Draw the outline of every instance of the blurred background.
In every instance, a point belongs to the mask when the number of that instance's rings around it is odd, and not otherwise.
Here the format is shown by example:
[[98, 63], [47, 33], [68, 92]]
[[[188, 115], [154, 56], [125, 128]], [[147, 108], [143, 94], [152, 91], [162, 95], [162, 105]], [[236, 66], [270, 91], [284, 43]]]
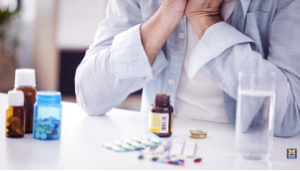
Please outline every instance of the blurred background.
[[[0, 0], [0, 91], [5, 93], [9, 90], [13, 89], [15, 69], [20, 68], [32, 68], [36, 70], [37, 90], [55, 90], [61, 92], [64, 101], [76, 102], [74, 87], [74, 80], [75, 70], [83, 58], [86, 50], [93, 40], [95, 34], [100, 23], [105, 17], [108, 0]], [[140, 110], [141, 90], [129, 96], [118, 108], [136, 110]]]

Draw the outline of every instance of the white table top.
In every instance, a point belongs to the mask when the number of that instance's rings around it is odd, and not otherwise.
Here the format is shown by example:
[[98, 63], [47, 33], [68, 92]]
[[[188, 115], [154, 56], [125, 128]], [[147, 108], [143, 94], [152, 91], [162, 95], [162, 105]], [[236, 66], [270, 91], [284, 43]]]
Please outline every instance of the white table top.
[[[253, 161], [237, 159], [234, 153], [234, 125], [224, 124], [178, 118], [174, 118], [174, 131], [171, 139], [176, 138], [180, 138], [197, 142], [198, 147], [197, 156], [202, 158], [203, 162], [195, 164], [192, 160], [188, 160], [184, 166], [178, 166], [156, 163], [146, 160], [138, 160], [137, 158], [140, 153], [136, 151], [123, 153], [116, 153], [102, 148], [103, 142], [111, 142], [141, 135], [141, 118], [139, 112], [115, 109], [104, 116], [98, 117], [93, 117], [87, 116], [75, 103], [63, 103], [62, 134], [61, 139], [57, 141], [46, 141], [34, 140], [30, 134], [21, 139], [13, 139], [5, 137], [5, 111], [7, 107], [6, 94], [0, 94], [0, 169], [300, 169], [300, 159], [287, 159], [287, 148], [296, 148], [300, 151], [300, 134], [291, 138], [274, 138], [274, 148], [273, 153], [269, 161]], [[188, 136], [188, 129], [203, 129], [208, 131], [208, 138], [200, 140], [190, 139]]]

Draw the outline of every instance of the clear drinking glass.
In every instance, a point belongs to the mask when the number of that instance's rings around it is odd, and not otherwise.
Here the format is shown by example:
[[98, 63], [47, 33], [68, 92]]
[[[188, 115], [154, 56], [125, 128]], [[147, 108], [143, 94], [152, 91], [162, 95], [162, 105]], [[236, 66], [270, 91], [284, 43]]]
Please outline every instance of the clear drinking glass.
[[239, 76], [238, 103], [237, 101], [236, 133], [236, 152], [239, 157], [244, 158], [258, 160], [267, 158], [271, 155], [273, 139], [274, 116], [275, 108], [275, 95], [276, 77], [275, 73], [242, 72]]

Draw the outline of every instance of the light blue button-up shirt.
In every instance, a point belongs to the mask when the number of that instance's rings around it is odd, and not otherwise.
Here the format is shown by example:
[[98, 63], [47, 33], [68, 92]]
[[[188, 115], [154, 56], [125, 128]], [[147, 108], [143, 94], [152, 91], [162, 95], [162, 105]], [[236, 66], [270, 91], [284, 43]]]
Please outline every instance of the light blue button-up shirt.
[[[209, 28], [199, 42], [191, 56], [188, 72], [189, 77], [193, 77], [196, 72], [202, 72], [218, 84], [224, 91], [224, 100], [228, 117], [231, 123], [235, 122], [238, 85], [238, 76], [240, 71], [249, 70], [261, 72], [273, 72], [277, 74], [276, 89], [276, 104], [274, 134], [278, 136], [292, 136], [300, 132], [300, 113], [299, 109], [300, 101], [300, 16], [300, 0], [240, 0], [234, 13], [231, 25], [224, 22], [218, 23]], [[77, 101], [83, 110], [92, 115], [99, 115], [104, 114], [119, 104], [131, 93], [143, 88], [142, 105], [141, 109], [142, 113], [147, 113], [156, 93], [163, 93], [170, 94], [172, 106], [174, 103], [176, 91], [182, 67], [186, 46], [186, 20], [185, 16], [173, 32], [157, 56], [152, 66], [150, 65], [141, 41], [140, 25], [155, 13], [162, 0], [111, 0], [108, 5], [106, 18], [100, 25], [93, 43], [87, 51], [83, 60], [76, 72], [75, 80]]]

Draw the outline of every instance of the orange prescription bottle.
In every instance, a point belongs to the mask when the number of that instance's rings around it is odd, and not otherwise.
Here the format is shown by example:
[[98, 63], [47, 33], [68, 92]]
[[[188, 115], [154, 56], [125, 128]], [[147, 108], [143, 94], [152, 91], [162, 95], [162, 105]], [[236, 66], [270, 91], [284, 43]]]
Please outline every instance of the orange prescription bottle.
[[9, 106], [7, 110], [6, 111], [6, 135], [7, 137], [16, 138], [20, 138], [24, 136], [25, 128], [25, 113], [23, 105], [24, 105], [24, 95], [22, 91], [9, 91], [8, 94], [8, 102]]

